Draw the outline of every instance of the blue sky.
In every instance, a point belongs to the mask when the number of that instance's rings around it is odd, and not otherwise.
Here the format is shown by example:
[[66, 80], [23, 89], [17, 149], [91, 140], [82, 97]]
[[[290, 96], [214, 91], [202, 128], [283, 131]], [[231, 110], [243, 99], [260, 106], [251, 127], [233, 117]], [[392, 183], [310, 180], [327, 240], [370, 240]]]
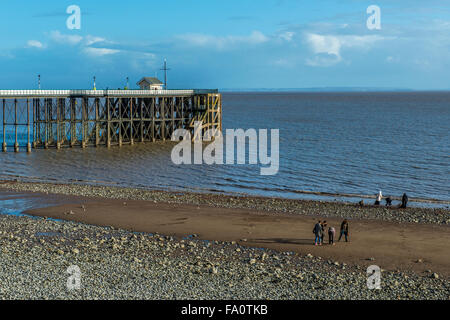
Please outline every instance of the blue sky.
[[[2, 1], [0, 13], [1, 40], [0, 45], [0, 89], [36, 89], [37, 74], [42, 74], [42, 88], [51, 89], [88, 88], [92, 86], [92, 76], [96, 76], [98, 89], [123, 87], [128, 75], [132, 89], [141, 76], [164, 76], [160, 70], [165, 57], [171, 69], [168, 79], [169, 88], [298, 88], [325, 87], [363, 87], [404, 88], [430, 90], [450, 89], [450, 0], [369, 1], [357, 0], [241, 0], [218, 1], [214, 0], [121, 1], [83, 0], [61, 1], [18, 1]], [[81, 9], [81, 30], [69, 30], [66, 26], [67, 15], [66, 10], [69, 5], [78, 5]], [[370, 15], [365, 11], [370, 4], [381, 8], [381, 30], [369, 30], [365, 23]]]

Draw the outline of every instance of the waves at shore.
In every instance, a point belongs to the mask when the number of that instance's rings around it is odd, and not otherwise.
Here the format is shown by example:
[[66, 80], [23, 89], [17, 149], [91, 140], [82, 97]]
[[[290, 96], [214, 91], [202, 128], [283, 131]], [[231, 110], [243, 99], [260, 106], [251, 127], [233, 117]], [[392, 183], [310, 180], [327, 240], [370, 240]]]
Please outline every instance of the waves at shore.
[[[250, 188], [245, 192], [225, 192], [221, 189], [201, 188], [192, 188], [180, 186], [178, 188], [174, 187], [165, 187], [138, 186], [137, 189], [153, 191], [182, 192], [193, 192], [219, 194], [226, 194], [230, 196], [256, 196], [265, 195], [276, 196], [288, 199], [319, 200], [328, 201], [351, 202], [356, 203], [363, 199], [368, 203], [373, 202], [377, 195], [339, 193], [335, 193], [315, 191], [276, 189], [262, 188], [260, 191]], [[19, 181], [33, 183], [66, 183], [97, 186], [104, 186], [127, 187], [120, 184], [106, 181], [96, 180], [72, 179], [64, 181], [48, 178], [44, 179], [37, 177], [25, 177], [14, 175], [0, 175], [0, 181]], [[450, 201], [437, 199], [423, 198], [409, 198], [409, 204], [417, 207], [440, 208], [449, 208]], [[401, 202], [401, 196], [390, 196], [393, 201]], [[247, 189], [243, 186], [240, 186], [243, 190]]]

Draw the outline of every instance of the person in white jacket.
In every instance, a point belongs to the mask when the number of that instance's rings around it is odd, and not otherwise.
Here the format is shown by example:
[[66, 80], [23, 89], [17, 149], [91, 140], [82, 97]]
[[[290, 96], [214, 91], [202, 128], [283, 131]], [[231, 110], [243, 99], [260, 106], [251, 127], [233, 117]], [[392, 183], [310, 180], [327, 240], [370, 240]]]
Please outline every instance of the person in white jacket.
[[380, 205], [382, 198], [382, 194], [381, 190], [380, 190], [376, 198], [375, 205]]

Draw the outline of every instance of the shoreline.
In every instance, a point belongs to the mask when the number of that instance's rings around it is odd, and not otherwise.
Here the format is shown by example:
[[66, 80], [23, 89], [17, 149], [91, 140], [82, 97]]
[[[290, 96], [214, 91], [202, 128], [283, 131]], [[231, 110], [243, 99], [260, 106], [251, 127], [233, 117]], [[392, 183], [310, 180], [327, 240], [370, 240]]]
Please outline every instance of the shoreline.
[[[232, 197], [249, 197], [276, 198], [288, 200], [321, 201], [328, 202], [354, 203], [350, 200], [368, 200], [375, 201], [377, 195], [345, 193], [336, 193], [320, 191], [296, 190], [285, 190], [286, 194], [291, 194], [309, 196], [313, 198], [297, 198], [286, 196], [274, 196], [260, 195], [251, 193], [233, 192], [229, 192], [212, 189], [190, 190], [192, 189], [156, 189], [134, 186], [120, 186], [114, 183], [103, 181], [98, 181], [76, 180], [64, 182], [60, 182], [56, 180], [40, 182], [38, 178], [28, 178], [24, 180], [19, 180], [20, 176], [12, 176], [8, 178], [4, 177], [0, 179], [0, 185], [3, 183], [12, 183], [16, 182], [20, 183], [37, 184], [75, 185], [83, 185], [90, 186], [119, 188], [172, 193], [192, 193], [201, 194], [224, 195]], [[425, 198], [409, 197], [409, 204], [416, 204], [411, 207], [418, 207], [442, 209], [450, 209], [450, 200], [446, 200], [434, 198]], [[397, 207], [401, 201], [401, 196], [394, 196], [390, 195], [391, 200], [399, 202], [391, 207]], [[270, 190], [277, 193], [283, 190]]]
[[272, 197], [233, 195], [206, 193], [198, 193], [186, 191], [163, 191], [111, 186], [102, 186], [83, 184], [24, 182], [0, 180], [0, 189], [24, 192], [40, 193], [71, 196], [80, 196], [93, 198], [106, 199], [138, 200], [197, 205], [203, 205], [220, 208], [247, 209], [316, 216], [325, 216], [356, 219], [371, 219], [388, 221], [450, 225], [450, 210], [445, 208], [409, 207], [405, 209], [400, 209], [395, 206], [391, 207], [368, 205], [362, 207], [355, 203], [335, 201], [309, 200], [300, 200]]

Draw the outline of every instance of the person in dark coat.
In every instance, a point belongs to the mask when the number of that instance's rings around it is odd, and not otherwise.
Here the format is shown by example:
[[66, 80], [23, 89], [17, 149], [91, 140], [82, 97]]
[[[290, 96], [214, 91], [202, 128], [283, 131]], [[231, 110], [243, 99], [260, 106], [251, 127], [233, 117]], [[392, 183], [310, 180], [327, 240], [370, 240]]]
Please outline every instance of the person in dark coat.
[[315, 245], [321, 245], [321, 241], [322, 227], [321, 222], [319, 219], [318, 223], [316, 223], [313, 229], [313, 233], [315, 234]]
[[340, 241], [342, 237], [342, 235], [345, 235], [345, 239], [347, 243], [348, 242], [349, 230], [348, 222], [346, 219], [341, 223], [340, 234], [338, 241]]
[[402, 202], [400, 208], [405, 208], [407, 207], [408, 197], [405, 192], [402, 197]]
[[389, 197], [385, 198], [387, 208], [388, 206], [389, 208], [392, 204], [392, 199], [389, 195]]

